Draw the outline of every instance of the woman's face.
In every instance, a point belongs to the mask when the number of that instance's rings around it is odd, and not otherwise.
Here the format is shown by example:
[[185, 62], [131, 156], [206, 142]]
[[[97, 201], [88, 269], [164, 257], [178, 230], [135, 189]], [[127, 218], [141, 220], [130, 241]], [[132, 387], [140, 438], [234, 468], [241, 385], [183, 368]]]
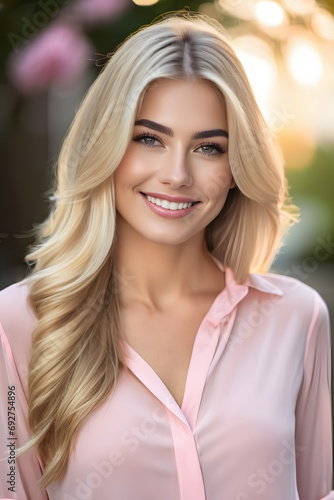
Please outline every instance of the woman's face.
[[124, 156], [115, 173], [115, 187], [118, 224], [120, 231], [125, 225], [151, 241], [167, 244], [178, 244], [196, 237], [204, 238], [205, 227], [219, 214], [225, 202], [229, 189], [234, 186], [228, 159], [228, 130], [225, 106], [211, 83], [202, 80], [184, 81], [165, 79], [153, 83], [146, 92], [140, 111], [136, 119], [132, 137]]

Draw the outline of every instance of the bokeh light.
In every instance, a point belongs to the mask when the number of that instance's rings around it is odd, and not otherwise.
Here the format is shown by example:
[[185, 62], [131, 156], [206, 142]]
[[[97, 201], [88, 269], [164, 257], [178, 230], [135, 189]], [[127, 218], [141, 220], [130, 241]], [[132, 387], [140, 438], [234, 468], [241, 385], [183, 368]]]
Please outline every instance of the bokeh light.
[[[332, 189], [334, 181], [334, 124], [334, 22], [330, 0], [205, 0], [197, 2], [190, 0], [189, 11], [199, 11], [221, 23], [230, 38], [247, 74], [259, 106], [272, 132], [280, 144], [285, 158], [290, 192], [298, 205], [298, 195], [316, 195], [331, 216], [327, 228], [316, 225], [316, 234], [334, 229], [334, 209]], [[16, 168], [12, 165], [7, 171], [19, 171], [26, 162], [38, 166], [35, 156], [36, 152], [55, 156], [58, 152], [65, 132], [75, 111], [75, 106], [94, 77], [96, 68], [103, 65], [112, 51], [128, 34], [163, 14], [184, 7], [173, 0], [84, 0], [61, 1], [61, 16], [51, 17], [43, 28], [36, 26], [35, 36], [23, 43], [17, 42], [15, 36], [22, 31], [22, 19], [40, 19], [40, 14], [34, 11], [29, 18], [29, 0], [22, 0], [18, 14], [5, 22], [13, 36], [6, 68], [8, 80], [2, 91], [4, 117], [1, 123], [3, 131], [9, 129], [11, 109], [24, 106], [25, 100], [33, 102], [33, 112], [22, 122], [23, 111], [11, 113], [20, 117], [18, 135], [23, 127], [27, 135], [37, 129], [45, 135], [37, 146], [30, 137], [26, 149], [19, 153]], [[40, 103], [40, 109], [47, 107], [47, 119], [37, 127], [33, 125], [40, 115], [36, 110], [35, 100]], [[37, 177], [33, 175], [33, 182], [27, 191], [25, 182], [19, 199], [25, 199], [25, 192], [33, 192]], [[65, 24], [67, 36], [55, 28], [58, 22]], [[42, 186], [39, 191], [44, 192], [48, 186]], [[6, 92], [13, 98], [12, 104]], [[23, 219], [27, 211], [22, 212]]]
[[297, 169], [299, 170], [307, 168], [310, 164], [315, 155], [317, 144], [315, 134], [311, 127], [291, 125], [284, 128], [277, 134], [280, 145], [282, 149], [287, 167], [291, 169]]
[[303, 85], [315, 85], [320, 81], [323, 73], [323, 65], [320, 54], [310, 41], [305, 38], [295, 36], [288, 42], [287, 59], [287, 63], [290, 73], [297, 82]]
[[331, 13], [323, 9], [317, 9], [317, 11], [313, 14], [312, 18], [311, 23], [312, 28], [315, 34], [322, 38], [333, 41], [334, 39], [334, 19]]
[[133, 2], [134, 3], [139, 6], [150, 6], [155, 4], [158, 3], [159, 0], [132, 0]]
[[259, 106], [266, 117], [268, 117], [268, 108], [269, 106], [268, 99], [273, 89], [277, 76], [277, 70], [274, 57], [269, 45], [258, 37], [245, 35], [234, 38], [233, 45], [237, 55], [243, 65], [257, 98]]
[[307, 15], [313, 12], [316, 6], [316, 4], [315, 0], [284, 0], [284, 4], [285, 6], [291, 13], [296, 14], [303, 16]]
[[254, 19], [254, 9], [256, 4], [256, 0], [245, 0], [247, 1], [239, 0], [218, 0], [216, 3], [220, 11], [229, 13], [230, 15], [239, 19], [246, 20], [250, 20]]
[[270, 0], [264, 0], [258, 2], [255, 7], [255, 13], [257, 20], [263, 24], [263, 25], [271, 27], [275, 27], [280, 25], [284, 22], [285, 18], [285, 13], [281, 6], [277, 2]]

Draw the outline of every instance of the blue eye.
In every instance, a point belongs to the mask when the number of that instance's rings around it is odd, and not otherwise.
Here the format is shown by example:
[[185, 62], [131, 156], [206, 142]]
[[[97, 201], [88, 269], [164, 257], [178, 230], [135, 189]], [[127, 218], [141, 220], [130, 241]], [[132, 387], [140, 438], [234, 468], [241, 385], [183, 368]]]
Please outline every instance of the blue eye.
[[156, 139], [152, 137], [146, 136], [142, 138], [142, 142], [143, 142], [148, 145], [153, 145], [155, 143]]
[[199, 152], [201, 152], [204, 154], [212, 156], [216, 155], [220, 155], [226, 153], [226, 150], [222, 148], [219, 144], [213, 143], [207, 143], [209, 144], [204, 144], [198, 147], [195, 151], [203, 150]]
[[141, 134], [137, 136], [133, 139], [135, 142], [139, 142], [146, 146], [151, 147], [158, 146], [156, 145], [161, 145], [161, 143], [159, 139], [152, 135], [148, 134], [144, 133], [146, 134]]

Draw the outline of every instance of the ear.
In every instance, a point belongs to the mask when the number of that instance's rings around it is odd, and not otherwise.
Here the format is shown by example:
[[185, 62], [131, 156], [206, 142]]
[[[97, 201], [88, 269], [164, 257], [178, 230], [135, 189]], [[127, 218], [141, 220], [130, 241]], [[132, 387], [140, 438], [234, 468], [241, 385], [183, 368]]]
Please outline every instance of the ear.
[[234, 179], [232, 176], [230, 187], [229, 189], [232, 189], [236, 187], [236, 184]]

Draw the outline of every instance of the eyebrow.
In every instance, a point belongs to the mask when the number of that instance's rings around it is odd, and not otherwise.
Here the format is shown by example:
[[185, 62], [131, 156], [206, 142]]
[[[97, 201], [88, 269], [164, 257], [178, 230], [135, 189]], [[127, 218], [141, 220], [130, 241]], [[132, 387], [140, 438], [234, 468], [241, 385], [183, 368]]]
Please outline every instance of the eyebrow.
[[[135, 125], [142, 125], [172, 137], [174, 136], [172, 129], [153, 121], [146, 119], [140, 119], [135, 122]], [[228, 132], [223, 129], [211, 129], [213, 130], [200, 131], [195, 133], [192, 137], [192, 139], [198, 139], [221, 136], [228, 138]]]

